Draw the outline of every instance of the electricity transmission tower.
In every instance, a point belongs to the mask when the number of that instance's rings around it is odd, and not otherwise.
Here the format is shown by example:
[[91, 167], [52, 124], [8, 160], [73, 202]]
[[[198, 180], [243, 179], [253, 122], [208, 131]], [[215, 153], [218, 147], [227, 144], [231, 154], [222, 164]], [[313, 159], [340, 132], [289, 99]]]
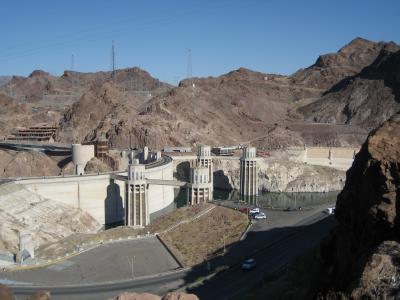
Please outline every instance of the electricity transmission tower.
[[188, 49], [187, 62], [187, 71], [186, 78], [190, 80], [190, 84], [191, 84], [192, 74], [192, 62], [191, 53], [191, 49]]
[[111, 60], [112, 76], [112, 80], [115, 84], [116, 76], [115, 59], [115, 51], [114, 40], [112, 40], [111, 56]]

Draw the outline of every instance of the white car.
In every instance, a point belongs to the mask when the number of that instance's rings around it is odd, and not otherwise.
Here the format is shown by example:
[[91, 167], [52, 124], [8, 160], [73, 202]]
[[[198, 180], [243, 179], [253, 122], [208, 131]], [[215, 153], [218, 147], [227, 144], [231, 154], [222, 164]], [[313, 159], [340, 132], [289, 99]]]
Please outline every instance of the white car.
[[252, 209], [248, 212], [251, 214], [256, 214], [260, 213], [260, 209], [257, 207]]
[[256, 260], [254, 258], [250, 258], [243, 262], [242, 267], [241, 265], [242, 270], [250, 270], [254, 268], [255, 268], [256, 264]]
[[253, 217], [256, 219], [266, 219], [266, 217], [265, 213], [262, 212], [257, 214]]
[[325, 209], [325, 212], [329, 215], [331, 215], [335, 213], [335, 207], [327, 207], [329, 208]]

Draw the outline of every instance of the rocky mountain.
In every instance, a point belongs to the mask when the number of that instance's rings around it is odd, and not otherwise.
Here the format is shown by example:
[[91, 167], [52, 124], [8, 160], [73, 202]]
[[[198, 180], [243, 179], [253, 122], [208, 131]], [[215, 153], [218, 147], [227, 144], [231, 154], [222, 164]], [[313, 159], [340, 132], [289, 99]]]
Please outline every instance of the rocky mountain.
[[0, 76], [0, 86], [1, 86], [7, 83], [11, 78], [10, 76]]
[[345, 293], [353, 299], [398, 299], [400, 295], [400, 246], [399, 239], [400, 225], [399, 221], [400, 191], [400, 113], [398, 113], [371, 133], [357, 155], [352, 167], [348, 172], [345, 187], [338, 197], [336, 208], [336, 215], [339, 225], [322, 247], [322, 256], [326, 273], [321, 278], [325, 276], [324, 285], [326, 290]]
[[347, 77], [356, 75], [365, 67], [369, 66], [377, 57], [382, 50], [393, 52], [400, 49], [399, 46], [392, 42], [374, 42], [361, 38], [356, 38], [342, 48], [336, 53], [326, 54], [319, 56], [315, 63], [311, 66], [305, 69], [300, 69], [290, 77], [292, 83], [304, 85], [310, 87], [314, 87], [326, 90], [330, 89], [335, 84]]
[[[311, 97], [320, 92], [313, 89], [288, 85], [286, 77], [270, 74], [265, 74], [241, 68], [219, 77], [198, 78], [182, 81], [179, 86], [165, 93], [146, 100], [133, 96], [129, 98], [114, 86], [105, 84], [97, 86], [84, 94], [74, 106], [65, 113], [61, 125], [60, 140], [65, 140], [68, 130], [74, 133], [77, 140], [92, 140], [102, 132], [106, 133], [112, 145], [119, 147], [128, 145], [130, 131], [135, 145], [159, 148], [169, 145], [184, 145], [202, 143], [208, 143], [214, 145], [242, 143], [257, 137], [262, 142], [263, 138], [270, 129], [275, 130], [274, 123], [281, 123], [286, 120], [287, 111], [293, 102], [305, 97]], [[294, 137], [292, 143], [302, 145], [301, 138]]]
[[55, 111], [51, 110], [40, 109], [36, 109], [34, 104], [27, 102], [22, 102], [18, 101], [13, 98], [0, 93], [0, 135], [5, 136], [9, 135], [14, 127], [29, 125], [34, 125], [41, 122], [46, 122], [53, 123], [58, 121], [61, 116], [60, 112]]
[[[62, 121], [62, 128], [77, 133], [76, 140], [90, 140], [105, 132], [112, 146], [127, 146], [130, 132], [135, 145], [140, 147], [146, 145], [156, 148], [161, 148], [168, 145], [194, 145], [198, 143], [207, 143], [213, 145], [235, 144], [250, 142], [261, 148], [275, 148], [307, 144], [328, 145], [356, 145], [362, 142], [366, 135], [365, 131], [358, 126], [371, 115], [383, 122], [396, 110], [396, 105], [385, 105], [393, 102], [390, 88], [386, 89], [387, 79], [379, 79], [377, 73], [383, 76], [390, 71], [391, 62], [386, 62], [387, 68], [376, 61], [384, 60], [382, 52], [391, 55], [398, 47], [395, 43], [373, 42], [359, 38], [354, 40], [334, 54], [321, 55], [314, 65], [289, 77], [257, 72], [242, 68], [217, 77], [197, 78], [182, 81], [179, 86], [159, 95], [147, 99], [129, 98], [118, 87], [99, 84], [80, 98], [75, 107], [67, 111]], [[346, 82], [351, 82], [350, 77], [365, 76], [371, 88], [371, 98], [375, 97], [372, 91], [378, 91], [386, 100], [385, 104], [372, 109], [367, 105], [355, 105], [364, 101], [363, 94], [359, 91], [352, 94], [354, 104], [348, 105], [343, 114], [357, 115], [349, 127], [322, 126], [314, 122], [342, 123], [336, 113], [333, 120], [329, 109], [344, 109], [345, 105], [339, 106], [336, 102], [345, 102], [345, 96], [341, 92]], [[99, 95], [107, 90], [111, 103], [105, 106]], [[87, 119], [88, 108], [92, 108], [94, 99], [99, 99], [99, 107], [94, 109]], [[60, 131], [60, 140], [64, 140], [67, 133]], [[369, 125], [374, 126], [378, 120], [372, 120]], [[381, 89], [375, 87], [380, 84], [386, 87]], [[330, 101], [329, 97], [333, 97], [338, 100]], [[371, 80], [372, 72], [375, 77]]]
[[383, 122], [400, 109], [400, 50], [396, 52], [381, 50], [378, 56], [373, 63], [366, 67], [359, 73], [353, 76], [347, 77], [335, 85], [318, 100], [299, 109], [308, 121], [319, 122], [338, 123], [355, 124], [362, 125], [372, 128]]
[[160, 88], [166, 88], [170, 86], [151, 77], [149, 73], [139, 68], [135, 67], [125, 69], [117, 70], [114, 78], [112, 72], [106, 72], [84, 73], [72, 71], [65, 71], [62, 76], [55, 76], [41, 70], [35, 70], [27, 77], [13, 76], [4, 86], [0, 87], [0, 92], [16, 99], [27, 101], [40, 101], [46, 96], [51, 96], [46, 98], [48, 99], [52, 96], [61, 95], [65, 97], [69, 96], [80, 95], [93, 85], [100, 85], [113, 80], [118, 88], [127, 91], [153, 91]]
[[[194, 145], [201, 143], [220, 145], [251, 143], [263, 149], [278, 148], [308, 144], [321, 145], [358, 145], [366, 138], [366, 131], [358, 126], [372, 115], [380, 121], [390, 116], [397, 105], [385, 105], [391, 101], [392, 90], [387, 84], [386, 72], [390, 72], [391, 62], [384, 63], [383, 52], [390, 56], [391, 51], [399, 47], [393, 43], [372, 42], [358, 38], [335, 53], [321, 56], [314, 65], [289, 77], [252, 71], [242, 68], [217, 77], [193, 78], [181, 82], [178, 87], [172, 87], [153, 78], [146, 72], [137, 68], [119, 70], [114, 80], [110, 72], [83, 73], [66, 71], [59, 78], [42, 71], [35, 71], [27, 78], [13, 77], [9, 83], [0, 88], [0, 92], [17, 101], [15, 105], [26, 104], [28, 118], [21, 118], [21, 125], [31, 125], [33, 121], [41, 118], [45, 121], [58, 122], [60, 126], [57, 139], [62, 142], [74, 142], [91, 141], [105, 133], [110, 142], [110, 146], [123, 148], [129, 145], [129, 134], [135, 146], [140, 147], [146, 145], [157, 149], [171, 145]], [[367, 105], [355, 105], [364, 101], [364, 93], [356, 90], [347, 101], [343, 89], [352, 84], [350, 79], [360, 75], [368, 86], [374, 82], [370, 89], [371, 99], [376, 98], [372, 91], [378, 91], [387, 101], [375, 109]], [[350, 126], [334, 126], [331, 122], [342, 123], [343, 116], [351, 115], [352, 121], [343, 120]], [[13, 123], [4, 121], [3, 131], [9, 131]], [[318, 124], [314, 122], [330, 122], [330, 124]], [[383, 62], [371, 64], [375, 59]], [[344, 111], [346, 101], [351, 102]], [[375, 85], [385, 86], [379, 90]], [[377, 73], [382, 75], [379, 80]]]

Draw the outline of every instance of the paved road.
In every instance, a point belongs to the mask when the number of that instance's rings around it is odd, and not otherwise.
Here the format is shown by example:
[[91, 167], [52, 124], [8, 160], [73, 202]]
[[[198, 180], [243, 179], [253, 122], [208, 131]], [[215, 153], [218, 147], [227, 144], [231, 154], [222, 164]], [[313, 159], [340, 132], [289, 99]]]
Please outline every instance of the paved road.
[[[329, 231], [334, 226], [335, 221], [318, 210], [293, 226], [276, 228], [265, 231], [260, 230], [262, 225], [255, 226], [255, 230], [250, 232], [245, 240], [234, 245], [225, 256], [216, 258], [211, 262], [212, 268], [223, 265], [230, 265], [234, 267], [207, 281], [204, 285], [197, 288], [192, 288], [190, 291], [199, 295], [201, 299], [228, 299], [239, 296], [263, 277], [272, 273], [287, 265], [294, 258], [316, 245]], [[123, 291], [150, 292], [158, 294], [163, 294], [170, 290], [176, 289], [198, 280], [198, 278], [206, 275], [205, 266], [199, 266], [192, 269], [173, 272], [166, 275], [129, 280], [121, 282], [114, 282], [81, 286], [59, 287], [48, 287], [44, 286], [36, 287], [15, 287], [14, 291], [21, 299], [36, 290], [45, 289], [52, 291], [53, 299], [106, 299]], [[246, 273], [241, 271], [238, 262], [255, 251], [258, 253], [250, 256], [257, 258], [258, 264], [256, 269]]]
[[333, 217], [326, 218], [322, 218], [313, 225], [298, 227], [286, 237], [262, 249], [258, 250], [256, 254], [251, 256], [257, 260], [257, 264], [256, 268], [250, 271], [242, 271], [238, 263], [227, 272], [223, 272], [201, 286], [190, 290], [190, 292], [197, 294], [201, 300], [216, 299], [222, 300], [225, 299], [240, 299], [255, 283], [259, 282], [264, 278], [287, 266], [292, 260], [317, 245], [324, 236], [326, 236], [336, 223]]

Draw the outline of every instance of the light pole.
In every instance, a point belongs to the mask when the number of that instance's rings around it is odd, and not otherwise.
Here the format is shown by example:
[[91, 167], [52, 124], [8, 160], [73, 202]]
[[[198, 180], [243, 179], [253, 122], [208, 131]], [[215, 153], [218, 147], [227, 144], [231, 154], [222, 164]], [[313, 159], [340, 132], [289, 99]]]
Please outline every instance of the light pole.
[[133, 280], [134, 278], [134, 261], [135, 257], [134, 255], [130, 261], [131, 263], [131, 274]]

